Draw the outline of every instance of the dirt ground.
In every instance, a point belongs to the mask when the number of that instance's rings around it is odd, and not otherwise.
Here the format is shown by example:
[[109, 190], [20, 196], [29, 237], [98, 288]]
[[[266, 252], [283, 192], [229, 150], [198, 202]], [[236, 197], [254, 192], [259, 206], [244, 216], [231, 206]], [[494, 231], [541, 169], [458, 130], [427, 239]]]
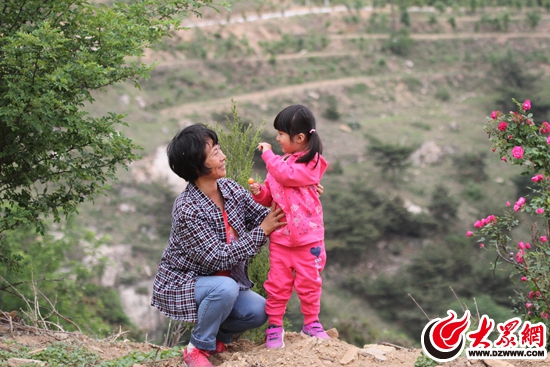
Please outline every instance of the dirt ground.
[[[239, 340], [229, 345], [226, 352], [213, 356], [209, 359], [215, 366], [224, 367], [257, 367], [286, 366], [299, 367], [322, 366], [379, 367], [383, 366], [394, 367], [413, 367], [421, 353], [420, 349], [409, 349], [387, 343], [376, 345], [366, 345], [362, 349], [338, 339], [336, 329], [328, 331], [332, 338], [328, 340], [321, 340], [303, 336], [298, 333], [289, 332], [285, 336], [285, 348], [276, 350], [267, 350], [264, 344], [257, 345], [247, 340]], [[61, 342], [85, 347], [89, 350], [96, 353], [105, 361], [120, 358], [132, 352], [149, 352], [156, 349], [160, 350], [165, 348], [146, 343], [137, 343], [121, 340], [95, 340], [79, 334], [34, 334], [26, 332], [15, 335], [4, 334], [0, 336], [0, 350], [8, 351], [16, 349], [17, 344], [26, 346], [36, 351], [44, 348], [51, 344]], [[542, 361], [518, 360], [472, 360], [462, 357], [442, 365], [449, 367], [537, 367], [550, 366], [550, 357]], [[133, 367], [149, 366], [164, 367], [183, 367], [182, 357], [134, 365]]]

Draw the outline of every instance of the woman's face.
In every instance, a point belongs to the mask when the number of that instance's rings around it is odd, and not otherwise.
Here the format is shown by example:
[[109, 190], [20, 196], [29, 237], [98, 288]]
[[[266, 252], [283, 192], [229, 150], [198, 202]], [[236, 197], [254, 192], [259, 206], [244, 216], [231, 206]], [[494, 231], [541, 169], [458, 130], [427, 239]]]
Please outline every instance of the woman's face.
[[209, 141], [206, 146], [206, 158], [205, 163], [206, 167], [211, 168], [211, 173], [205, 177], [216, 179], [225, 177], [227, 173], [225, 164], [226, 158], [221, 149], [219, 145], [213, 145], [213, 141]]

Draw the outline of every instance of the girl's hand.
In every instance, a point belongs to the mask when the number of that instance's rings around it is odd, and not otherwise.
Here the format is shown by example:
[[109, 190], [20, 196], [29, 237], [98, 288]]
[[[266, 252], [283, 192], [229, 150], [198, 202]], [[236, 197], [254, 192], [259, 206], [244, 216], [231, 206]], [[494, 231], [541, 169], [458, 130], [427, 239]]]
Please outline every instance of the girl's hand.
[[267, 236], [271, 234], [276, 229], [287, 224], [287, 222], [279, 222], [285, 215], [281, 208], [276, 209], [276, 204], [273, 204], [270, 209], [270, 213], [264, 219], [260, 225], [262, 229]]
[[258, 145], [257, 149], [261, 151], [262, 152], [264, 152], [268, 150], [271, 150], [272, 148], [271, 144], [270, 144], [266, 142], [260, 142]]
[[249, 186], [250, 190], [253, 195], [258, 195], [260, 193], [261, 189], [261, 188], [260, 184], [256, 183], [251, 183], [253, 184], [249, 184]]

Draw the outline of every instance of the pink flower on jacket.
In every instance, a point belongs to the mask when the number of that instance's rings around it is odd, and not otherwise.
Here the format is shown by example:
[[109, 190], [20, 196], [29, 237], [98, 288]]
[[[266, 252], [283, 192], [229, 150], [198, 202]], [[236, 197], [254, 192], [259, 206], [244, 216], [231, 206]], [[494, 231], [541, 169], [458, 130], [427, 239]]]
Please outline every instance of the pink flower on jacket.
[[523, 110], [527, 111], [527, 110], [531, 109], [531, 101], [529, 100], [527, 100], [523, 103], [522, 108], [523, 106]]
[[508, 125], [505, 121], [502, 121], [498, 126], [498, 130], [502, 131], [501, 132], [506, 130], [506, 129]]
[[544, 209], [542, 208], [537, 208], [536, 211], [537, 214], [542, 214], [544, 213]]
[[539, 182], [543, 180], [544, 180], [544, 176], [542, 174], [538, 174], [536, 175], [531, 178], [532, 182]]
[[523, 157], [524, 153], [524, 151], [522, 147], [520, 146], [515, 146], [512, 150], [511, 152], [513, 157], [517, 159], [521, 159]]

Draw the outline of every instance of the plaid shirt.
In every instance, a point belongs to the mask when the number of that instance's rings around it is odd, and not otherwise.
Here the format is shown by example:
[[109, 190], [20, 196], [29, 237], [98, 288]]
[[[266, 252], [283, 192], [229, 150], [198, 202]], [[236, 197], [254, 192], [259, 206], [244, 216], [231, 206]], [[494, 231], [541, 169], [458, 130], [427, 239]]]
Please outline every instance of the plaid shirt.
[[248, 260], [256, 254], [267, 238], [259, 226], [268, 213], [268, 210], [255, 202], [248, 191], [235, 182], [227, 179], [218, 179], [218, 186], [224, 199], [229, 223], [237, 233], [238, 239], [226, 244], [226, 232], [222, 212], [195, 184], [189, 183], [186, 188], [175, 200], [172, 212], [172, 227], [169, 241], [158, 267], [158, 272], [154, 280], [151, 305], [156, 307], [167, 316], [173, 319], [189, 322], [197, 322], [197, 306], [194, 295], [195, 283], [198, 277], [211, 275], [222, 270], [231, 270], [232, 277], [238, 282], [242, 291], [253, 286], [247, 275]]

